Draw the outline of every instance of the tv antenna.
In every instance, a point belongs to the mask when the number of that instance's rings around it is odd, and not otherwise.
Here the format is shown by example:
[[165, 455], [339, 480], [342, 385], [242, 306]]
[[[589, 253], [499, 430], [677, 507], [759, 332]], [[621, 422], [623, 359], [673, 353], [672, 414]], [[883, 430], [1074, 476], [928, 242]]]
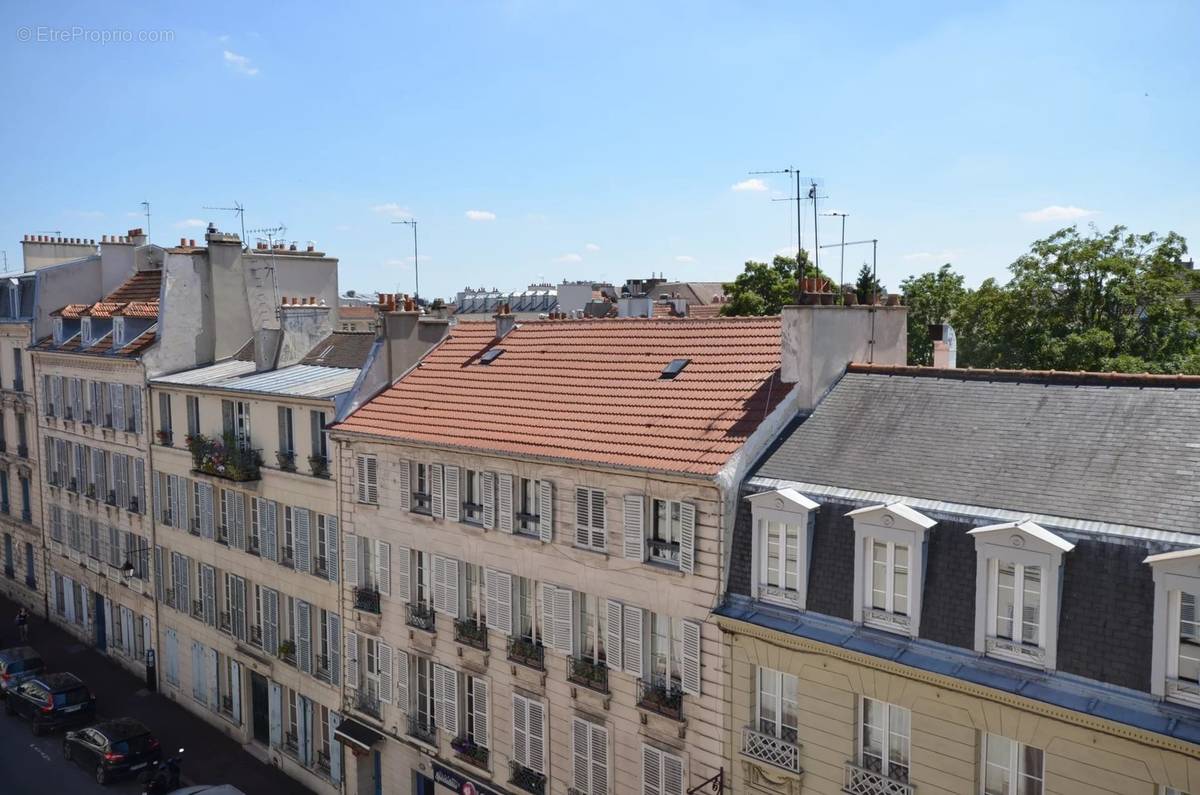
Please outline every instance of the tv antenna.
[[139, 204], [144, 208], [144, 212], [146, 219], [145, 233], [148, 240], [150, 233], [150, 219], [151, 213], [149, 200], [143, 201]]
[[[248, 248], [248, 244], [244, 222], [244, 205], [235, 200], [232, 207], [204, 206], [202, 209], [216, 210], [234, 212], [238, 216], [240, 224], [243, 247], [244, 249]], [[261, 230], [251, 230], [255, 232]]]
[[249, 230], [249, 234], [262, 235], [266, 236], [270, 252], [272, 281], [276, 316], [279, 317], [280, 310], [278, 289], [277, 272], [275, 257], [275, 243], [286, 234], [287, 226], [282, 224], [274, 227], [253, 229]]
[[[802, 243], [802, 202], [808, 200], [813, 201], [814, 223], [814, 266], [819, 272], [819, 262], [817, 226], [817, 199], [827, 197], [818, 195], [818, 188], [824, 185], [823, 179], [812, 177], [802, 177], [798, 169], [790, 167], [784, 169], [768, 171], [750, 171], [750, 175], [783, 174], [791, 175], [794, 180], [794, 196], [776, 199], [771, 201], [792, 201], [796, 203], [797, 259], [797, 278], [802, 281], [804, 275], [800, 270]], [[807, 183], [809, 187], [806, 193], [802, 193], [802, 182]]]
[[58, 236], [60, 236], [64, 233], [60, 230], [35, 230], [34, 234], [44, 234]]
[[419, 299], [419, 267], [418, 256], [417, 227], [418, 221], [414, 218], [411, 219], [392, 221], [393, 224], [397, 224], [410, 225], [413, 231], [414, 263], [414, 272], [415, 280], [414, 299]]
[[841, 255], [839, 275], [838, 290], [840, 295], [844, 282], [845, 232], [845, 223], [848, 213], [839, 211], [831, 211], [820, 214], [825, 217], [840, 217], [842, 222], [841, 225]]

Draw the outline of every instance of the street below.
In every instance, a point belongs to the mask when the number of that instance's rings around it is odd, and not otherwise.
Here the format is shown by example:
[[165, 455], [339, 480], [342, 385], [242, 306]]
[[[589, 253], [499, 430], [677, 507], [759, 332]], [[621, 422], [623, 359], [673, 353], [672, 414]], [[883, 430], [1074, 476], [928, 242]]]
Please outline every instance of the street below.
[[40, 737], [33, 737], [28, 721], [5, 715], [0, 708], [0, 791], [8, 795], [41, 795], [45, 793], [61, 793], [65, 795], [91, 795], [95, 793], [141, 793], [141, 785], [138, 779], [122, 780], [103, 787], [96, 782], [90, 772], [64, 759], [62, 749], [64, 731], [59, 731]]

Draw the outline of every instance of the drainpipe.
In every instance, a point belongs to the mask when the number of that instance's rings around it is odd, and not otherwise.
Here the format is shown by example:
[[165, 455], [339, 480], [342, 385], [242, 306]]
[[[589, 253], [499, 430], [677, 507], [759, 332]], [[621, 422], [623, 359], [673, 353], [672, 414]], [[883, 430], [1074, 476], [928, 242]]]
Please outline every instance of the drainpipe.
[[[49, 560], [49, 548], [46, 536], [47, 528], [45, 498], [45, 483], [39, 466], [39, 480], [38, 497], [42, 540], [41, 547], [41, 558], [43, 570], [42, 582], [43, 602], [43, 619], [49, 623], [49, 590], [51, 582]], [[36, 358], [30, 353], [30, 373], [33, 385], [34, 407], [33, 415], [34, 435], [39, 453], [39, 465], [44, 466], [45, 462], [40, 461], [40, 454], [44, 447], [43, 432], [39, 421], [38, 407], [40, 403], [38, 393], [40, 380], [37, 375]], [[29, 345], [33, 343], [33, 332], [31, 323]]]

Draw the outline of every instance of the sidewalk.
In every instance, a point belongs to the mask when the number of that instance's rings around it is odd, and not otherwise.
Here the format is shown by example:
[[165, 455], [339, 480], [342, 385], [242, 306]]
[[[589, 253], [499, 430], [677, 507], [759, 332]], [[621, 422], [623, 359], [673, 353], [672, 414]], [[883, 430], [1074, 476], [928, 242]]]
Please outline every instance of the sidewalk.
[[[133, 717], [142, 721], [161, 741], [165, 756], [183, 747], [182, 773], [187, 783], [229, 783], [250, 795], [311, 795], [311, 791], [279, 770], [256, 759], [233, 740], [170, 700], [146, 690], [144, 681], [59, 628], [31, 614], [29, 644], [39, 651], [50, 671], [70, 671], [86, 682], [96, 696], [99, 714], [103, 717]], [[0, 595], [0, 649], [19, 644], [14, 619], [19, 606]]]

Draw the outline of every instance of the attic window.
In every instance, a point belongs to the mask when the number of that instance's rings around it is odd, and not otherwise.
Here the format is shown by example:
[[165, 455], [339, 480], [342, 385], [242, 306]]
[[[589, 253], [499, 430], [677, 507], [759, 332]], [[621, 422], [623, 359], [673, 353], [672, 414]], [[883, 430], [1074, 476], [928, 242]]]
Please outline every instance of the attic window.
[[660, 375], [660, 379], [674, 379], [689, 363], [691, 359], [679, 358], [671, 361], [663, 370]]
[[92, 342], [92, 324], [90, 318], [83, 318], [81, 322], [81, 333], [84, 344], [89, 346]]
[[491, 363], [504, 353], [504, 348], [494, 347], [485, 352], [480, 358], [480, 364], [487, 365]]

